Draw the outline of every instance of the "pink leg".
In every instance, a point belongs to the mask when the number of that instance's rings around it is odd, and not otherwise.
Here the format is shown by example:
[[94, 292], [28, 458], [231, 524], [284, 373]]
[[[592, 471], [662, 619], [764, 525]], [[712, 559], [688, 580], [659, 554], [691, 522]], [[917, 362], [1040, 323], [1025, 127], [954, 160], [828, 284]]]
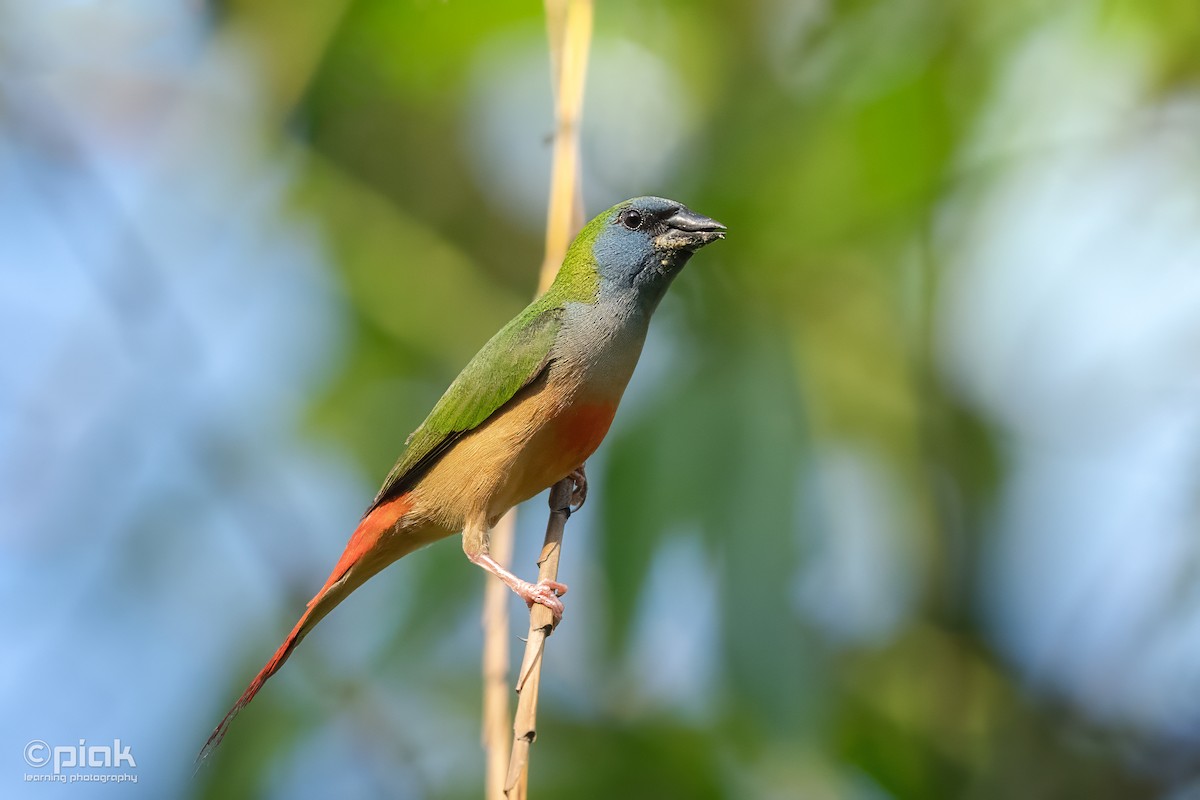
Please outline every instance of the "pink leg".
[[542, 581], [536, 584], [532, 584], [519, 578], [499, 564], [488, 554], [484, 552], [473, 554], [467, 551], [467, 556], [471, 561], [499, 578], [531, 606], [536, 602], [549, 608], [557, 621], [561, 620], [564, 609], [563, 603], [557, 598], [567, 592], [567, 585], [554, 581]]

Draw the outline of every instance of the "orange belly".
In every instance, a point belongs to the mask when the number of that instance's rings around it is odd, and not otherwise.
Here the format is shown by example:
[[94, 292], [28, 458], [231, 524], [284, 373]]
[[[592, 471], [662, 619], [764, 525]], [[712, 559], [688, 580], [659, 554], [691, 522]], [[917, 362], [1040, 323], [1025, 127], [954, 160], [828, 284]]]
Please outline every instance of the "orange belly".
[[574, 466], [580, 465], [595, 452], [607, 433], [614, 418], [617, 406], [611, 403], [578, 403], [562, 413], [553, 426], [554, 444]]
[[502, 494], [503, 500], [500, 505], [505, 509], [510, 505], [523, 501], [565, 477], [582, 464], [594, 453], [606, 435], [616, 412], [616, 403], [581, 403], [577, 402], [557, 413], [540, 432], [535, 433], [521, 453], [512, 472], [512, 479]]
[[485, 520], [490, 524], [513, 505], [526, 500], [570, 474], [596, 450], [606, 434], [616, 412], [616, 402], [570, 402], [563, 408], [554, 392], [540, 391], [523, 398], [456, 443], [420, 480], [412, 492], [415, 507], [411, 515], [415, 523], [424, 519], [441, 527], [447, 534]]

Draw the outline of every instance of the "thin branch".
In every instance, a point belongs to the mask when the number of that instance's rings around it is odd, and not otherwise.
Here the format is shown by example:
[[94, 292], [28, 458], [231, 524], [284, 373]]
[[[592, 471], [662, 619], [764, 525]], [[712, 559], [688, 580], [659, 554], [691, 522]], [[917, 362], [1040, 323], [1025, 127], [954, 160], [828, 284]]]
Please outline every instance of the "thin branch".
[[[483, 741], [487, 756], [485, 795], [490, 800], [526, 796], [529, 750], [535, 734], [537, 691], [540, 680], [542, 646], [554, 625], [550, 610], [537, 603], [531, 609], [530, 633], [516, 687], [520, 696], [511, 750], [507, 733], [508, 708], [507, 671], [509, 656], [508, 588], [497, 581], [490, 581], [485, 593], [483, 621], [485, 639], [483, 662], [484, 696]], [[579, 137], [588, 53], [592, 32], [593, 0], [545, 0], [553, 86], [555, 95], [556, 126], [544, 261], [540, 269], [538, 295], [550, 286], [572, 238], [583, 225]], [[551, 514], [539, 567], [539, 581], [557, 579], [559, 546], [568, 511], [573, 484], [569, 477], [551, 489]], [[490, 533], [490, 551], [502, 565], [510, 562], [517, 511], [514, 507]]]
[[[509, 761], [510, 727], [508, 670], [510, 661], [508, 608], [510, 589], [500, 580], [489, 579], [485, 586], [482, 624], [484, 630], [483, 669], [483, 716], [482, 731], [486, 760], [485, 786], [487, 800], [504, 800], [504, 785]], [[502, 517], [490, 534], [490, 552], [500, 564], [507, 565], [511, 562], [517, 511], [515, 507]]]
[[[514, 735], [504, 792], [510, 800], [524, 800], [527, 795], [528, 769], [531, 745], [536, 737], [536, 720], [542, 662], [545, 640], [552, 632], [556, 624], [549, 608], [535, 603], [530, 610], [530, 625], [523, 660], [518, 675], [516, 687], [519, 697], [513, 728]], [[557, 579], [563, 533], [570, 511], [573, 481], [568, 478], [552, 486], [549, 500], [550, 512], [544, 543], [539, 560], [538, 581], [552, 581]]]
[[583, 225], [582, 195], [580, 183], [580, 132], [588, 55], [592, 33], [593, 9], [592, 0], [546, 0], [547, 23], [555, 90], [556, 123], [544, 261], [541, 267], [539, 292], [544, 291], [552, 281], [572, 238]]

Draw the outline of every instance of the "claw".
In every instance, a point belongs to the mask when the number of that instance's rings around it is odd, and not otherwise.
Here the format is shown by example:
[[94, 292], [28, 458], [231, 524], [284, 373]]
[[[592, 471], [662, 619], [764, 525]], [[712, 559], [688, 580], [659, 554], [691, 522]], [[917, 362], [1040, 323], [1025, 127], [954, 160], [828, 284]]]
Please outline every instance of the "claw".
[[585, 465], [581, 465], [568, 476], [574, 482], [571, 498], [570, 512], [573, 513], [581, 509], [585, 502], [587, 497], [588, 486], [585, 471]]
[[536, 602], [551, 609], [556, 625], [561, 619], [564, 607], [558, 596], [566, 594], [568, 586], [556, 581], [545, 580], [534, 584], [519, 578], [499, 564], [487, 553], [473, 553], [468, 552], [467, 556], [471, 561], [499, 578], [531, 607]]
[[536, 602], [550, 609], [556, 622], [560, 621], [565, 607], [559, 597], [567, 592], [567, 585], [554, 581], [541, 581], [535, 585], [524, 581], [516, 590], [517, 594], [531, 607]]

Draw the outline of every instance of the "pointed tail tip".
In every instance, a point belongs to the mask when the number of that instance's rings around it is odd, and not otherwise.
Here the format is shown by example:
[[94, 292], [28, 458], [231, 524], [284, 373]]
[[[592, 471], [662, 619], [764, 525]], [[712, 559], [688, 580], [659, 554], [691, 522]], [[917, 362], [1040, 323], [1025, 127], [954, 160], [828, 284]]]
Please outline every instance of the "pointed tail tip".
[[314, 626], [350, 592], [382, 567], [387, 561], [363, 573], [359, 579], [346, 584], [347, 574], [360, 562], [364, 555], [375, 548], [383, 532], [412, 507], [408, 493], [379, 506], [368, 513], [357, 527], [339, 561], [323, 587], [309, 602], [306, 610], [287, 637], [211, 734], [197, 755], [193, 775], [197, 774], [220, 744], [237, 714], [249, 704], [263, 686], [282, 666], [310, 629]]
[[193, 776], [197, 775], [206, 764], [223, 740], [233, 720], [249, 701], [246, 694], [253, 698], [253, 692], [248, 691], [238, 700], [212, 732], [197, 755], [194, 763]]
[[251, 702], [267, 681], [279, 670], [303, 637], [303, 628], [310, 615], [305, 613], [272, 657], [254, 678], [217, 726], [212, 732], [196, 757], [193, 775], [197, 774], [223, 740], [231, 724], [238, 714]]

